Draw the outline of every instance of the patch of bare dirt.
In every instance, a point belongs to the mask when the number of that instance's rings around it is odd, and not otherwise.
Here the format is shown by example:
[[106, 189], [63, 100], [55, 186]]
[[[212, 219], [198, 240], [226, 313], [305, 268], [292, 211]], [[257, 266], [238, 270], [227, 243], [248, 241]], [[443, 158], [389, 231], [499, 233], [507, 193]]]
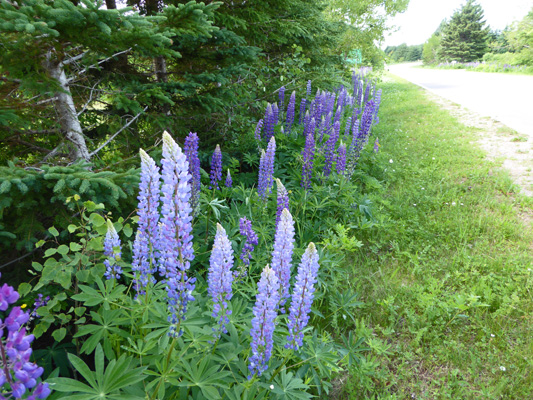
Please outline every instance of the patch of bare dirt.
[[521, 192], [526, 195], [532, 197], [533, 195], [533, 150], [531, 138], [525, 135], [520, 134], [500, 122], [488, 117], [484, 117], [459, 105], [425, 90], [426, 96], [432, 101], [437, 103], [443, 108], [447, 110], [462, 123], [467, 126], [471, 126], [482, 130], [478, 141], [481, 146], [487, 153], [487, 158], [493, 161], [502, 161], [502, 167], [508, 170], [513, 181], [521, 187]]

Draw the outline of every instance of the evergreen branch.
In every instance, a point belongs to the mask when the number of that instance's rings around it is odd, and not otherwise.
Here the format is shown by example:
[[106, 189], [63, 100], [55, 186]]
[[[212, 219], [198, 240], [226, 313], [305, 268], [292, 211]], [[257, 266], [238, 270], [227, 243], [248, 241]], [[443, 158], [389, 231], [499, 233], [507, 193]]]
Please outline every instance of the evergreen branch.
[[122, 127], [100, 146], [94, 151], [88, 155], [92, 158], [95, 155], [103, 148], [108, 144], [119, 134], [125, 129], [131, 125], [138, 117], [148, 109], [147, 105], [143, 110], [135, 116], [127, 123]]

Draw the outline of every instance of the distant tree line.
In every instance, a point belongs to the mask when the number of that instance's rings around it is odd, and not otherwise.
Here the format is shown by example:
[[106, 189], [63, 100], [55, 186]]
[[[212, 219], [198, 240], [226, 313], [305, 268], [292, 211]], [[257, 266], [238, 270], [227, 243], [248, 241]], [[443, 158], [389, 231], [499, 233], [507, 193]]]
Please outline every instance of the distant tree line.
[[398, 46], [388, 46], [384, 51], [390, 62], [404, 62], [417, 61], [422, 59], [423, 45], [413, 45], [409, 46], [404, 43]]

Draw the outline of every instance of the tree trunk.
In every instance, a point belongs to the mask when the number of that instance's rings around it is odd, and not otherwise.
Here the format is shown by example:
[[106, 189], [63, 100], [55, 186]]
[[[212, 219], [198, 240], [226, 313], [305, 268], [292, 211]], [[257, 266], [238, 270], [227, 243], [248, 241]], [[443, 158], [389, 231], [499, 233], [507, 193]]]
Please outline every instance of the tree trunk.
[[82, 159], [86, 161], [90, 161], [90, 156], [82, 131], [81, 125], [79, 121], [67, 78], [65, 72], [61, 63], [56, 61], [52, 61], [50, 56], [48, 56], [45, 66], [50, 76], [57, 80], [63, 90], [54, 94], [56, 98], [55, 107], [58, 116], [61, 129], [65, 137], [70, 143], [70, 152], [69, 156], [72, 161]]

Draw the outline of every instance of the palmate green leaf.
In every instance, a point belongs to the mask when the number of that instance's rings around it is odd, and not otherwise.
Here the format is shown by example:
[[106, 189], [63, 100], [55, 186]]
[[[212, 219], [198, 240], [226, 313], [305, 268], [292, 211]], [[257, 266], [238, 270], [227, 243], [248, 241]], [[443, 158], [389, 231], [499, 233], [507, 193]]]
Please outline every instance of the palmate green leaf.
[[177, 367], [178, 371], [183, 379], [179, 381], [175, 379], [169, 379], [170, 382], [177, 386], [186, 387], [199, 387], [206, 398], [216, 400], [221, 398], [217, 388], [227, 388], [229, 381], [227, 377], [231, 374], [226, 371], [220, 371], [220, 366], [217, 362], [214, 366], [211, 358], [202, 356], [202, 358], [192, 359], [190, 362], [184, 363]]
[[275, 394], [277, 399], [298, 400], [307, 399], [311, 399], [313, 396], [306, 391], [310, 388], [299, 378], [295, 377], [293, 373], [282, 370], [280, 374], [275, 379], [273, 384], [274, 388], [272, 390], [270, 385], [266, 384], [262, 384], [260, 385], [271, 390], [271, 393]]
[[141, 381], [145, 378], [144, 372], [145, 368], [132, 368], [133, 358], [123, 355], [117, 360], [113, 360], [105, 367], [104, 353], [101, 345], [98, 345], [95, 352], [95, 365], [96, 371], [91, 371], [87, 365], [79, 358], [69, 353], [69, 359], [74, 367], [87, 381], [90, 385], [68, 378], [53, 378], [48, 381], [53, 384], [53, 390], [72, 393], [79, 392], [83, 394], [70, 394], [67, 399], [85, 399], [89, 400], [106, 399], [124, 399], [139, 400], [143, 397], [123, 393], [122, 390]]

